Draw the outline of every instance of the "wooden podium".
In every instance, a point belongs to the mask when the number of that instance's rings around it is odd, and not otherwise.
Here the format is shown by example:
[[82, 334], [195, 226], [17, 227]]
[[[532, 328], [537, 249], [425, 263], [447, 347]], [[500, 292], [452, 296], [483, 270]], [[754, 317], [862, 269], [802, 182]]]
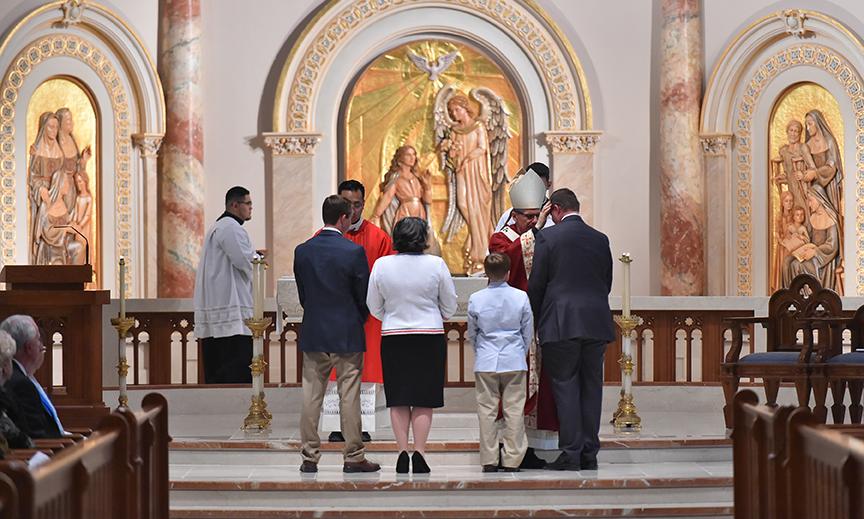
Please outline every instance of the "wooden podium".
[[[43, 364], [36, 374], [37, 379], [44, 386], [56, 408], [64, 426], [95, 428], [101, 418], [109, 412], [102, 395], [102, 306], [110, 301], [108, 290], [84, 290], [85, 284], [92, 281], [92, 265], [6, 265], [0, 272], [0, 282], [6, 282], [6, 290], [0, 291], [0, 320], [15, 314], [31, 315], [39, 326], [47, 350]], [[57, 332], [62, 336], [62, 366], [54, 366], [53, 337]], [[62, 383], [53, 386], [55, 370], [62, 373]]]

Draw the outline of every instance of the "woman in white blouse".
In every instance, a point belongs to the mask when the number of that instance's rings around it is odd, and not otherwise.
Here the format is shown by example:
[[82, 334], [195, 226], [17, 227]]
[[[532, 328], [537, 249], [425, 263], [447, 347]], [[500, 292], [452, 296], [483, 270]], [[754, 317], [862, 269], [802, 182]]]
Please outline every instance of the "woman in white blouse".
[[445, 263], [440, 257], [422, 253], [427, 247], [428, 228], [425, 221], [416, 217], [406, 217], [398, 222], [393, 228], [393, 247], [399, 254], [380, 258], [376, 261], [370, 275], [367, 303], [371, 314], [382, 321], [381, 357], [387, 406], [390, 410], [391, 423], [400, 452], [396, 468], [397, 473], [407, 473], [409, 464], [408, 447], [409, 430], [413, 429], [415, 451], [410, 459], [414, 473], [429, 473], [430, 469], [424, 458], [425, 447], [432, 421], [433, 408], [443, 407], [443, 390], [445, 375], [446, 339], [442, 322], [455, 314], [457, 300], [453, 281]]

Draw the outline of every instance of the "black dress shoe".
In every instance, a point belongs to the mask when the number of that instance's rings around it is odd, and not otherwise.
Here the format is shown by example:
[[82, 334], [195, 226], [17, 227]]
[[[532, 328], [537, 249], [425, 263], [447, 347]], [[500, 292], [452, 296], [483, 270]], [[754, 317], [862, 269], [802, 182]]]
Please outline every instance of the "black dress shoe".
[[577, 471], [581, 470], [581, 465], [569, 458], [566, 454], [562, 453], [555, 461], [546, 464], [545, 468], [546, 470], [565, 471]]
[[344, 442], [345, 440], [343, 435], [341, 431], [335, 431], [330, 433], [328, 437], [328, 441], [333, 442]]
[[522, 461], [519, 466], [519, 468], [526, 469], [542, 469], [547, 466], [547, 462], [543, 459], [538, 457], [535, 452], [533, 448], [528, 448], [524, 457]]
[[370, 442], [373, 440], [372, 439], [369, 433], [364, 431], [361, 434], [361, 438], [363, 442]]
[[581, 470], [598, 470], [598, 463], [596, 457], [594, 458], [581, 458], [580, 464]]
[[300, 467], [300, 472], [305, 473], [317, 473], [318, 469], [316, 463], [309, 461], [303, 461]]
[[396, 467], [396, 473], [401, 474], [407, 474], [409, 471], [409, 465], [410, 459], [407, 451], [402, 451], [399, 455], [397, 460]]
[[494, 464], [487, 464], [482, 466], [482, 472], [485, 473], [491, 473], [498, 472], [498, 466]]
[[507, 467], [505, 466], [500, 469], [501, 472], [511, 472], [509, 473], [516, 472], [520, 472], [520, 468], [518, 467]]
[[422, 454], [416, 451], [412, 454], [412, 472], [416, 474], [421, 474], [430, 473], [431, 471]]
[[356, 462], [344, 462], [343, 467], [343, 472], [345, 473], [376, 472], [380, 470], [380, 465], [377, 463], [371, 462], [367, 460]]

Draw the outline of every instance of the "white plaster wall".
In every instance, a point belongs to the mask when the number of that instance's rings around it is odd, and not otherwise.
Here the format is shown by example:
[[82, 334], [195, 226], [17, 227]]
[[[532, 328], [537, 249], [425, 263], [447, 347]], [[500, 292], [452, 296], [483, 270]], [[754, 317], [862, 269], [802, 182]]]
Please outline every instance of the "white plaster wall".
[[[594, 114], [594, 128], [604, 132], [596, 149], [595, 176], [595, 226], [609, 236], [614, 257], [629, 251], [635, 259], [632, 265], [632, 288], [635, 295], [650, 295], [651, 255], [649, 218], [650, 103], [651, 45], [652, 2], [629, 1], [624, 9], [620, 3], [601, 0], [544, 0], [538, 3], [549, 12], [576, 49], [588, 79]], [[620, 293], [620, 264], [616, 261], [613, 294]]]

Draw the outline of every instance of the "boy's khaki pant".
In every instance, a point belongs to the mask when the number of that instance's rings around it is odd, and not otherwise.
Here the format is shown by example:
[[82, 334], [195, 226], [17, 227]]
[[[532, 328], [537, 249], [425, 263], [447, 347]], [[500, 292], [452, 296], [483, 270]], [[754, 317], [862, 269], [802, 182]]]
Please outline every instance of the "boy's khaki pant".
[[524, 422], [524, 409], [526, 398], [526, 371], [512, 371], [499, 373], [489, 372], [476, 372], [475, 376], [480, 434], [480, 459], [482, 465], [497, 465], [499, 460], [498, 437], [498, 429], [495, 424], [498, 415], [499, 401], [503, 410], [504, 427], [502, 440], [503, 448], [501, 463], [504, 467], [519, 467], [527, 449], [527, 440]]

